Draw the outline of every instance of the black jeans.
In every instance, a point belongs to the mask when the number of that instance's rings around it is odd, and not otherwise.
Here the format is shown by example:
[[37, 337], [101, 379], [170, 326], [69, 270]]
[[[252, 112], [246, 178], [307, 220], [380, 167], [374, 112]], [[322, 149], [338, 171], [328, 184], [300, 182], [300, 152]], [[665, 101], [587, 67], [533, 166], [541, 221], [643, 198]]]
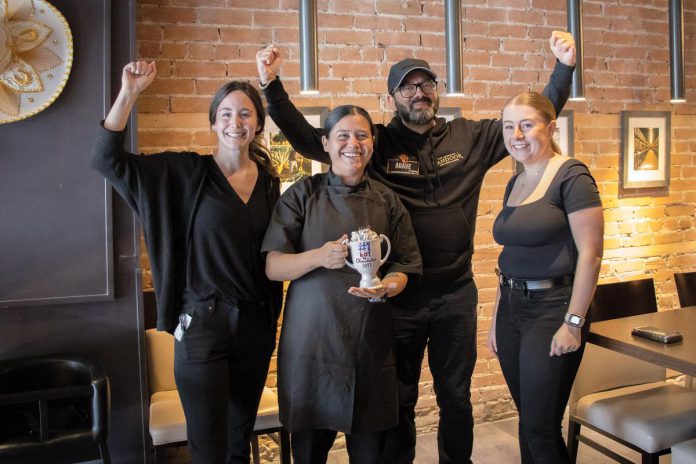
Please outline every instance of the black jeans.
[[496, 318], [496, 337], [499, 359], [503, 373], [519, 413], [519, 437], [521, 460], [523, 464], [561, 464], [570, 462], [562, 434], [562, 419], [574, 380], [581, 361], [589, 325], [588, 321], [582, 331], [582, 345], [577, 351], [560, 356], [549, 356], [553, 336], [562, 325], [571, 295], [571, 286], [531, 291], [501, 287], [501, 295]]
[[[327, 462], [328, 455], [337, 435], [336, 431], [320, 429], [305, 430], [291, 433], [291, 442], [294, 464], [323, 464]], [[346, 443], [350, 464], [380, 464], [380, 446], [385, 432], [364, 432], [362, 433], [346, 434]]]
[[187, 422], [188, 443], [193, 463], [207, 464], [240, 463], [248, 464], [250, 460], [250, 439], [267, 374], [271, 355], [275, 345], [275, 328], [267, 309], [251, 305], [238, 307], [218, 299], [207, 301], [187, 302], [183, 311], [193, 317], [180, 342], [175, 342], [175, 378]]
[[471, 379], [476, 361], [477, 289], [474, 281], [469, 281], [454, 290], [421, 283], [410, 288], [395, 300], [394, 316], [396, 337], [395, 352], [399, 385], [399, 425], [388, 431], [383, 451], [383, 463], [388, 464], [411, 464], [415, 457], [416, 434], [415, 411], [419, 391], [418, 387], [424, 353], [427, 345], [429, 366], [433, 376], [434, 388], [440, 412], [438, 435], [439, 463], [469, 464], [473, 443], [473, 416], [470, 391]]

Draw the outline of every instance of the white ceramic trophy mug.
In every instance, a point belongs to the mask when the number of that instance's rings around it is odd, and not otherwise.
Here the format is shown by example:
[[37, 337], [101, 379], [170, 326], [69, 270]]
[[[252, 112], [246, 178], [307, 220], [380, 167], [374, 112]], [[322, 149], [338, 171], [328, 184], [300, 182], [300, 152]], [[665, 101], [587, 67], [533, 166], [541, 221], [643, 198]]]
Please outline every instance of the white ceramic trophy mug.
[[[381, 280], [377, 277], [377, 273], [380, 266], [384, 264], [390, 254], [391, 246], [389, 239], [384, 235], [380, 233], [379, 238], [368, 240], [353, 241], [346, 239], [341, 244], [347, 244], [349, 248], [352, 261], [345, 260], [346, 264], [360, 273], [361, 277], [359, 285], [362, 288], [373, 288], [381, 286]], [[386, 240], [387, 248], [385, 256], [381, 258], [381, 242]]]

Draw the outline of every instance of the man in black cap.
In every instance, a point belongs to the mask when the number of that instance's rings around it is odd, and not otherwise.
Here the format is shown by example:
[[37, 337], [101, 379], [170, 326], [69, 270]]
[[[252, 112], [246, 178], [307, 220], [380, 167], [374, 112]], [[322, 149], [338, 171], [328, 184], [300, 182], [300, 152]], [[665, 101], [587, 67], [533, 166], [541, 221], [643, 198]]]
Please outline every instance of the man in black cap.
[[[399, 382], [400, 424], [388, 432], [383, 457], [384, 464], [413, 463], [416, 441], [415, 412], [421, 368], [426, 346], [440, 415], [438, 433], [439, 463], [470, 463], [473, 439], [473, 418], [470, 394], [471, 381], [476, 359], [477, 290], [473, 278], [471, 262], [474, 249], [473, 240], [479, 195], [485, 173], [507, 155], [499, 120], [488, 119], [475, 121], [459, 117], [449, 122], [436, 117], [439, 101], [437, 76], [426, 61], [408, 58], [392, 65], [388, 78], [388, 100], [395, 110], [395, 116], [388, 125], [378, 125], [373, 157], [367, 170], [368, 174], [394, 190], [410, 212], [423, 260], [423, 278], [410, 284], [392, 303], [396, 333], [396, 357]], [[257, 53], [257, 64], [268, 107], [268, 113], [296, 150], [315, 160], [329, 162], [321, 142], [322, 131], [311, 126], [291, 102], [277, 75], [282, 60], [280, 50], [272, 45]], [[575, 62], [575, 43], [570, 33], [554, 31], [550, 39], [551, 50], [558, 60], [544, 93], [553, 102], [558, 114], [568, 99]]]

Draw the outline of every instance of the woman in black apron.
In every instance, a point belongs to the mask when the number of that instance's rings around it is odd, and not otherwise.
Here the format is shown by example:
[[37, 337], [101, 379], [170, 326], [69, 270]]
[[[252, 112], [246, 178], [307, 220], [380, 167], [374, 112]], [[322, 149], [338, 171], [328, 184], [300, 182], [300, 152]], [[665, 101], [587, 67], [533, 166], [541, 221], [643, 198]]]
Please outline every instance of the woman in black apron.
[[[421, 260], [408, 213], [396, 195], [382, 184], [366, 177], [364, 171], [373, 151], [373, 128], [371, 119], [364, 109], [350, 105], [335, 108], [327, 117], [323, 143], [332, 160], [331, 172], [316, 175], [294, 184], [281, 197], [271, 220], [262, 248], [267, 254], [266, 273], [273, 280], [292, 280], [287, 297], [278, 357], [278, 375], [281, 421], [291, 433], [293, 457], [298, 464], [324, 463], [338, 431], [345, 432], [350, 462], [364, 464], [378, 463], [382, 432], [395, 425], [398, 419], [397, 382], [392, 348], [393, 342], [391, 311], [385, 298], [395, 296], [405, 288], [408, 274], [421, 274]], [[382, 268], [382, 286], [375, 288], [358, 288], [359, 274], [343, 264], [348, 248], [341, 242], [353, 232], [367, 225], [376, 233], [385, 235], [391, 240], [391, 254]], [[383, 300], [377, 303], [370, 302], [367, 298]]]

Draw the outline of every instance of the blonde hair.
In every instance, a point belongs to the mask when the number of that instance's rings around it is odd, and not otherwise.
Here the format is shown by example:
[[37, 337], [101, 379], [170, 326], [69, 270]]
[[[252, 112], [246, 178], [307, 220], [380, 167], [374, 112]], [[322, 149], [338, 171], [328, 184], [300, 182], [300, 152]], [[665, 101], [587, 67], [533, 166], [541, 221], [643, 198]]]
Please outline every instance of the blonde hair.
[[[543, 121], [549, 124], [556, 119], [556, 111], [554, 106], [550, 100], [545, 96], [537, 92], [523, 92], [514, 96], [507, 101], [503, 108], [503, 112], [508, 106], [515, 105], [527, 106], [533, 108]], [[552, 150], [556, 153], [561, 153], [560, 147], [552, 137], [550, 140]]]

